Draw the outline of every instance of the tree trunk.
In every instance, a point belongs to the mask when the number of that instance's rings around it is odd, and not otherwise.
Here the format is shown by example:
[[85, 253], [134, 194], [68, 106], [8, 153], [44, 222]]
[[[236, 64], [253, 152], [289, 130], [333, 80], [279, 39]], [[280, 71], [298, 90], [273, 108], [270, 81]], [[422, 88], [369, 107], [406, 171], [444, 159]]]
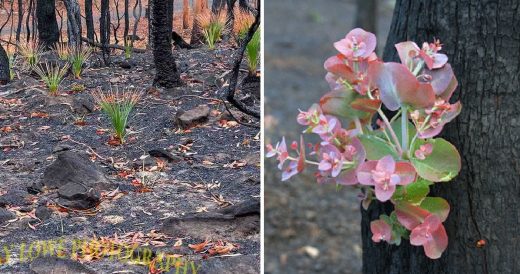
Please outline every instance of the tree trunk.
[[220, 11], [224, 9], [226, 5], [226, 1], [224, 0], [213, 0], [212, 5], [212, 13], [216, 14]]
[[92, 7], [92, 0], [85, 0], [85, 17], [87, 34], [87, 38], [92, 41], [96, 41], [94, 39], [94, 31], [95, 33], [94, 26], [93, 16]]
[[189, 4], [189, 0], [183, 0], [183, 29], [188, 29], [189, 27], [189, 15], [190, 9]]
[[202, 0], [193, 0], [193, 20], [191, 37], [190, 42], [191, 45], [196, 45], [201, 43], [202, 37], [202, 32], [198, 23], [197, 22], [197, 17], [202, 11]]
[[129, 19], [129, 0], [124, 0], [124, 34], [123, 36], [124, 40], [124, 44], [126, 48], [128, 45], [128, 36], [130, 24]]
[[109, 4], [109, 0], [101, 0], [101, 4], [100, 27], [100, 41], [102, 45], [102, 51], [103, 59], [106, 66], [110, 63], [110, 52], [107, 46], [109, 44], [110, 34], [110, 17]]
[[36, 7], [36, 15], [37, 13], [39, 39], [42, 44], [47, 48], [52, 46], [58, 42], [59, 36], [59, 31], [55, 11], [55, 0], [37, 0]]
[[[520, 6], [517, 1], [423, 0], [412, 1], [397, 0], [391, 28], [384, 55], [385, 61], [398, 60], [394, 44], [401, 41], [412, 40], [421, 43], [438, 37], [443, 44], [459, 82], [459, 86], [454, 98], [461, 101], [463, 109], [457, 120], [445, 129], [444, 137], [458, 148], [462, 157], [462, 171], [454, 181], [435, 185], [433, 195], [446, 198], [451, 206], [451, 212], [445, 224], [449, 239], [449, 246], [440, 259], [432, 260], [425, 256], [422, 247], [412, 247], [406, 240], [399, 247], [372, 243], [369, 223], [388, 209], [388, 205], [373, 202], [368, 211], [362, 210], [363, 262], [363, 273], [520, 273], [520, 263], [518, 263], [520, 238], [518, 234], [519, 223], [520, 165], [517, 159], [520, 154], [520, 44]], [[482, 239], [487, 243], [482, 247], [477, 247], [477, 241]]]
[[16, 33], [16, 42], [19, 42], [22, 28], [22, 25], [24, 14], [23, 4], [23, 0], [18, 0], [18, 19]]
[[152, 35], [154, 32], [153, 27], [154, 29], [153, 22], [153, 16], [152, 12], [154, 8], [154, 4], [156, 0], [149, 0], [148, 7], [148, 43], [147, 48], [152, 49], [154, 48], [154, 40]]
[[171, 40], [172, 34], [172, 28], [173, 0], [154, 0], [153, 8], [151, 12], [152, 16], [153, 32], [152, 34], [154, 47], [153, 51], [156, 74], [154, 81], [154, 84], [161, 86], [170, 88], [171, 87], [180, 86], [181, 84], [180, 76], [176, 66], [174, 58], [172, 54], [172, 44]]
[[357, 0], [356, 21], [355, 26], [365, 29], [367, 31], [375, 33], [377, 24], [377, 4], [376, 0]]
[[0, 45], [0, 84], [7, 84], [10, 80], [10, 79], [9, 58], [8, 58], [7, 54], [2, 45]]
[[81, 43], [81, 24], [80, 7], [77, 0], [64, 0], [63, 2], [66, 8], [67, 12], [67, 31], [69, 40], [69, 44], [79, 47]]
[[33, 13], [32, 13], [34, 1], [32, 0], [30, 0], [29, 3], [26, 20], [26, 42], [28, 43], [30, 42], [31, 34], [30, 21], [31, 23], [30, 17], [31, 19], [31, 14], [35, 14]]

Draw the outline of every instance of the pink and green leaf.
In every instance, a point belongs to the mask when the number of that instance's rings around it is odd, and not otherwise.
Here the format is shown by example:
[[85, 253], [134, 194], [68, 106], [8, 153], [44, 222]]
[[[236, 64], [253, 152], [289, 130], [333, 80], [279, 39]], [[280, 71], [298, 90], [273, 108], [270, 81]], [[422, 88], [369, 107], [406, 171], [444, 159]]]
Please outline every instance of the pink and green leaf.
[[461, 158], [456, 148], [449, 142], [441, 138], [437, 138], [435, 139], [431, 139], [425, 140], [419, 139], [415, 142], [414, 147], [411, 151], [416, 151], [421, 145], [430, 144], [432, 145], [432, 153], [426, 156], [424, 160], [418, 159], [413, 155], [411, 155], [411, 163], [415, 168], [419, 176], [433, 182], [444, 182], [452, 180], [460, 172], [461, 166]]

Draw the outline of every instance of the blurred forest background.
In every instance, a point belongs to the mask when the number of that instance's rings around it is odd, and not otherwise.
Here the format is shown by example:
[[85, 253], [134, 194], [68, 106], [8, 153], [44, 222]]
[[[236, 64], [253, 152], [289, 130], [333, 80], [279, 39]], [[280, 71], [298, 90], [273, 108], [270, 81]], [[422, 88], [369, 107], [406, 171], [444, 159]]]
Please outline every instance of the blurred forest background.
[[[328, 91], [323, 64], [325, 59], [337, 53], [332, 44], [341, 39], [353, 28], [360, 27], [375, 33], [378, 39], [378, 56], [382, 53], [390, 26], [395, 0], [321, 0], [287, 0], [281, 1], [265, 0], [265, 91], [264, 95], [266, 143], [275, 143], [285, 136], [288, 143], [298, 139], [303, 128], [295, 122], [298, 109], [305, 110]], [[277, 168], [274, 160], [266, 159], [265, 167], [265, 273], [360, 273], [362, 262], [359, 203], [356, 190], [344, 187], [338, 191], [334, 185], [317, 185], [310, 172], [296, 176], [286, 182], [281, 182], [281, 173]]]

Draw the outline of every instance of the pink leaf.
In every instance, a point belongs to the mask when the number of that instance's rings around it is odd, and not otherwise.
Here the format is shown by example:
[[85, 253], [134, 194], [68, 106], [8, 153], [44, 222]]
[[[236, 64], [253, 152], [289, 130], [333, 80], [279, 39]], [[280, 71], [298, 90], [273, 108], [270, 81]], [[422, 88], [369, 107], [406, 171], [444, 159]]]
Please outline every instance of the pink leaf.
[[429, 212], [419, 207], [406, 202], [400, 202], [395, 205], [395, 210], [398, 220], [403, 226], [409, 230], [413, 230], [417, 226], [423, 222], [426, 217], [431, 214]]
[[380, 220], [375, 220], [370, 223], [371, 232], [373, 233], [372, 240], [377, 243], [381, 241], [381, 240], [389, 242], [391, 240], [392, 232], [390, 225], [385, 222], [386, 221]]

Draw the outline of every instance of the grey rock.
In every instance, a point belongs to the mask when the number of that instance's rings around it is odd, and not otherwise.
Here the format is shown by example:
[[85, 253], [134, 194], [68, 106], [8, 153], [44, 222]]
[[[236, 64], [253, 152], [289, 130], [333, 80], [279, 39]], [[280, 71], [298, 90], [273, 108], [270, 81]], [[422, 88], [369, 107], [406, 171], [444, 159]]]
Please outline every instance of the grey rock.
[[174, 162], [174, 163], [182, 161], [183, 159], [182, 157], [175, 155], [172, 153], [164, 149], [153, 149], [149, 151], [148, 150], [148, 154], [153, 157], [162, 158], [166, 159], [169, 162]]
[[45, 170], [42, 180], [38, 183], [33, 185], [32, 187], [37, 190], [44, 186], [52, 189], [59, 188], [70, 183], [74, 183], [95, 189], [99, 191], [107, 190], [112, 186], [110, 181], [85, 154], [69, 150], [58, 153], [57, 159], [49, 166]]
[[72, 150], [73, 147], [69, 145], [65, 144], [59, 144], [57, 145], [53, 148], [52, 153], [53, 154], [60, 152], [66, 151], [68, 150]]
[[200, 262], [200, 268], [197, 273], [203, 274], [218, 273], [230, 273], [251, 274], [255, 274], [260, 273], [260, 261], [259, 256], [251, 255], [241, 255], [243, 256], [238, 256], [219, 258], [214, 258], [206, 260]]
[[81, 114], [83, 115], [88, 114], [93, 112], [95, 108], [95, 104], [93, 99], [91, 95], [85, 94], [79, 94], [75, 95], [72, 101], [72, 107], [75, 113]]
[[28, 192], [14, 189], [7, 192], [7, 193], [2, 196], [0, 196], [0, 207], [5, 207], [6, 205], [19, 206], [26, 206], [32, 204], [29, 200], [30, 196]]
[[260, 226], [260, 205], [259, 201], [247, 201], [225, 209], [221, 209], [213, 212], [205, 212], [188, 214], [184, 216], [166, 219], [163, 224], [161, 231], [170, 235], [181, 235], [190, 236], [196, 238], [203, 238], [218, 239], [222, 238], [237, 239], [250, 235], [258, 233]]
[[69, 273], [80, 274], [96, 274], [96, 272], [88, 268], [79, 262], [68, 259], [64, 259], [55, 257], [38, 257], [32, 261], [29, 267], [32, 273], [41, 274]]
[[64, 206], [73, 208], [78, 209], [88, 209], [96, 206], [100, 202], [101, 196], [100, 192], [91, 187], [75, 182], [71, 182], [59, 188], [58, 192], [59, 198], [59, 203]]
[[2, 224], [6, 222], [15, 218], [15, 214], [3, 208], [0, 208], [0, 224]]
[[254, 214], [260, 215], [260, 201], [251, 199], [240, 203], [223, 208], [217, 211], [219, 213], [227, 215], [231, 215], [235, 217], [240, 217], [250, 215], [256, 215]]
[[39, 206], [36, 208], [35, 215], [36, 217], [43, 221], [49, 219], [52, 215], [52, 210], [47, 207], [42, 205], [43, 206]]
[[179, 126], [184, 129], [185, 129], [198, 125], [205, 123], [208, 119], [209, 114], [210, 110], [208, 106], [206, 105], [199, 105], [197, 107], [182, 113], [180, 112], [177, 114], [176, 121]]

